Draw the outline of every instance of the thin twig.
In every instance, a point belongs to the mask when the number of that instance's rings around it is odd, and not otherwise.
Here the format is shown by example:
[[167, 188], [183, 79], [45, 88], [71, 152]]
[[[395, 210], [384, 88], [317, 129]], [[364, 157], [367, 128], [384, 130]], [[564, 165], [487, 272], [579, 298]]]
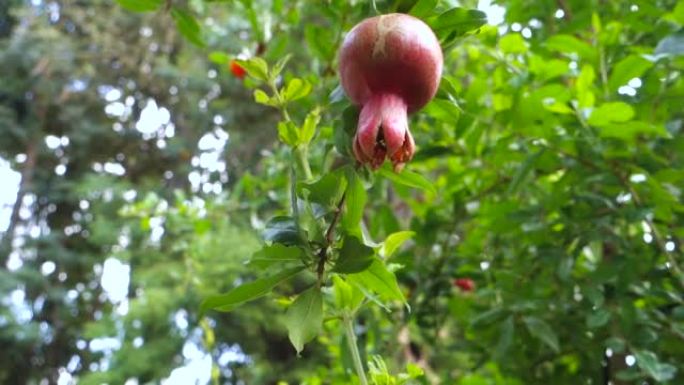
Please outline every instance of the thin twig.
[[344, 205], [346, 197], [346, 190], [336, 207], [333, 217], [327, 230], [325, 234], [325, 243], [319, 252], [318, 255], [317, 274], [318, 278], [318, 286], [320, 287], [322, 284], [325, 271], [325, 264], [327, 261], [327, 255], [328, 249], [332, 244], [334, 240], [334, 230], [341, 217], [342, 209]]

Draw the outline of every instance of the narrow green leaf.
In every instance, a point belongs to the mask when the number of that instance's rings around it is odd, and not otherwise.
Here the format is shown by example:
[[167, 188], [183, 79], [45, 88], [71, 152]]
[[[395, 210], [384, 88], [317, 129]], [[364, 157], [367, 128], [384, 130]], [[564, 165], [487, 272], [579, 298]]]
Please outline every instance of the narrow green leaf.
[[347, 178], [348, 184], [345, 203], [341, 223], [346, 232], [353, 235], [361, 236], [360, 224], [367, 199], [367, 194], [362, 181], [354, 169], [348, 167], [347, 172]]
[[319, 333], [322, 327], [323, 317], [323, 302], [322, 295], [318, 287], [312, 287], [299, 295], [297, 298], [287, 310], [285, 323], [288, 330], [289, 339], [299, 355], [305, 344], [315, 338]]
[[374, 258], [372, 263], [369, 268], [360, 273], [350, 274], [347, 277], [350, 282], [358, 286], [363, 290], [373, 292], [377, 294], [381, 300], [397, 300], [405, 303], [405, 299], [399, 287], [395, 274], [388, 270], [384, 263], [377, 258]]
[[281, 73], [285, 66], [289, 61], [292, 55], [291, 54], [287, 54], [277, 61], [275, 65], [271, 68], [270, 77], [271, 81], [275, 81], [276, 79]]
[[390, 258], [394, 253], [403, 243], [411, 238], [416, 234], [412, 231], [400, 231], [389, 235], [385, 240], [381, 249], [382, 255], [386, 258]]
[[591, 329], [595, 329], [603, 326], [607, 324], [610, 320], [611, 314], [608, 310], [604, 309], [599, 309], [587, 315], [586, 320], [587, 327]]
[[524, 162], [519, 165], [517, 170], [511, 182], [508, 187], [507, 192], [508, 194], [512, 194], [516, 193], [518, 189], [527, 176], [531, 170], [537, 159], [544, 153], [545, 149], [543, 148], [536, 152], [528, 155]]
[[594, 68], [590, 65], [584, 65], [582, 68], [577, 80], [575, 87], [576, 89], [579, 106], [583, 108], [588, 107], [593, 107], [595, 102], [595, 96], [592, 90], [595, 77], [595, 72]]
[[525, 317], [523, 320], [527, 328], [531, 335], [538, 339], [551, 348], [554, 352], [558, 353], [560, 350], [558, 338], [552, 328], [544, 321], [538, 318], [534, 317]]
[[471, 9], [466, 9], [457, 7], [449, 10], [441, 14], [434, 19], [429, 21], [429, 24], [435, 32], [440, 38], [453, 34], [462, 35], [470, 31], [475, 30], [483, 25], [487, 22], [486, 14], [482, 11]]
[[677, 371], [676, 367], [670, 364], [660, 362], [655, 354], [649, 351], [642, 350], [635, 352], [636, 362], [639, 367], [646, 373], [655, 380], [661, 382], [670, 380], [674, 378]]
[[136, 12], [147, 12], [154, 11], [160, 8], [163, 0], [115, 0], [119, 5], [128, 10]]
[[513, 316], [509, 316], [503, 323], [500, 329], [499, 339], [495, 350], [497, 357], [505, 357], [511, 346], [513, 342], [515, 329], [514, 319]]
[[246, 302], [259, 298], [269, 293], [277, 285], [283, 281], [292, 277], [304, 269], [304, 265], [282, 271], [274, 275], [256, 280], [246, 284], [239, 286], [224, 294], [207, 297], [202, 303], [200, 307], [202, 312], [211, 309], [227, 312], [232, 310]]
[[378, 174], [397, 184], [420, 189], [433, 193], [437, 193], [433, 183], [420, 174], [407, 170], [402, 170], [401, 172], [397, 173], [391, 170], [387, 167], [383, 167], [378, 170]]
[[302, 263], [306, 253], [300, 248], [295, 246], [286, 246], [279, 243], [275, 243], [272, 245], [267, 245], [253, 255], [247, 265], [263, 269], [265, 269], [277, 265]]
[[277, 127], [280, 140], [289, 146], [293, 147], [297, 146], [300, 141], [299, 130], [297, 126], [293, 122], [289, 121], [286, 122], [283, 121], [279, 122]]
[[637, 55], [630, 55], [614, 65], [612, 72], [609, 79], [609, 87], [611, 91], [617, 91], [619, 87], [628, 83], [631, 79], [640, 77], [647, 70], [652, 67], [653, 63]]
[[343, 244], [339, 252], [339, 256], [332, 271], [346, 274], [357, 273], [361, 272], [368, 268], [374, 261], [374, 251], [372, 248], [365, 245], [357, 238], [353, 236], [348, 236], [343, 239]]
[[194, 17], [194, 16], [187, 11], [179, 8], [172, 8], [171, 13], [178, 29], [184, 37], [197, 46], [204, 47], [205, 43], [203, 40], [200, 25]]
[[317, 109], [313, 109], [306, 117], [301, 130], [300, 144], [307, 145], [311, 142], [316, 132], [316, 129], [319, 123], [320, 119], [320, 111]]

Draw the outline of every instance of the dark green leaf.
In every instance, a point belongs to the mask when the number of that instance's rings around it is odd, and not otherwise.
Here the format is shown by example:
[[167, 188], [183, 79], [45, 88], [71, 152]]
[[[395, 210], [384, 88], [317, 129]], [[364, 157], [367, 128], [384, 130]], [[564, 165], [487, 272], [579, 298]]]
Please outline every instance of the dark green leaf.
[[265, 269], [275, 265], [303, 263], [305, 255], [304, 251], [300, 248], [295, 246], [286, 246], [279, 243], [275, 243], [272, 245], [267, 245], [253, 255], [248, 264], [258, 268]]
[[429, 24], [438, 36], [440, 39], [449, 35], [454, 34], [460, 36], [470, 31], [475, 30], [483, 25], [487, 22], [486, 14], [480, 10], [466, 9], [457, 7], [449, 10], [443, 13], [431, 20], [429, 20]]
[[295, 301], [290, 306], [287, 311], [285, 321], [288, 331], [289, 338], [298, 353], [302, 351], [305, 344], [315, 338], [319, 333], [322, 327], [323, 317], [323, 304], [322, 295], [318, 287], [312, 287], [299, 295]]
[[301, 266], [282, 271], [274, 275], [256, 280], [246, 284], [239, 286], [224, 294], [207, 297], [201, 304], [201, 311], [203, 312], [210, 309], [214, 309], [220, 311], [230, 311], [246, 302], [259, 298], [271, 292], [274, 287], [283, 281], [290, 278], [303, 270], [305, 266]]
[[642, 350], [635, 352], [636, 362], [641, 369], [656, 381], [667, 381], [673, 379], [677, 371], [676, 367], [670, 364], [660, 362], [655, 354], [649, 351]]
[[199, 24], [192, 14], [185, 10], [177, 8], [172, 8], [171, 13], [178, 29], [184, 37], [197, 46], [204, 47], [205, 43], [202, 37], [201, 28]]
[[263, 233], [263, 236], [266, 241], [288, 245], [297, 245], [302, 244], [302, 240], [300, 236], [295, 222], [293, 218], [284, 216], [279, 216], [271, 219], [267, 224]]
[[345, 274], [358, 273], [368, 268], [374, 262], [374, 249], [363, 244], [359, 239], [354, 236], [348, 236], [344, 238], [342, 247], [339, 251], [339, 256], [332, 271]]
[[538, 318], [534, 317], [525, 317], [523, 320], [527, 328], [531, 335], [537, 338], [552, 349], [554, 352], [558, 353], [560, 349], [557, 335], [555, 333], [551, 327], [544, 321]]

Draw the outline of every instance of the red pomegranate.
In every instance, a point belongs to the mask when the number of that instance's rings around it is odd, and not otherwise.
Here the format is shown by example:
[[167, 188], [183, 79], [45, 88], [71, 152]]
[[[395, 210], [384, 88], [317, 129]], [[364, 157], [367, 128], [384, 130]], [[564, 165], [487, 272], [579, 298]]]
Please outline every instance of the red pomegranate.
[[439, 86], [443, 63], [443, 55], [438, 41], [432, 30], [421, 20], [405, 14], [388, 14], [367, 19], [356, 25], [346, 36], [339, 53], [339, 70], [342, 86], [353, 103], [362, 107], [353, 146], [354, 154], [358, 161], [376, 168], [382, 164], [387, 156], [397, 172], [412, 158], [416, 146], [409, 131], [407, 114], [419, 110], [433, 98]]
[[460, 278], [454, 280], [453, 284], [458, 287], [461, 291], [468, 292], [472, 292], [475, 288], [475, 283], [472, 279], [466, 278]]
[[234, 77], [238, 78], [239, 79], [243, 79], [246, 75], [247, 73], [245, 69], [235, 60], [231, 60], [229, 67], [230, 70]]

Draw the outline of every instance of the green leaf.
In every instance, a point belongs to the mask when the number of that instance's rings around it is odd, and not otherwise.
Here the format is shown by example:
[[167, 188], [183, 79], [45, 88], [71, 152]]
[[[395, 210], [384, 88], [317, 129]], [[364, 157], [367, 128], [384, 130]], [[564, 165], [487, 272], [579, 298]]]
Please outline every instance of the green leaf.
[[334, 56], [335, 52], [335, 46], [329, 42], [334, 41], [333, 31], [329, 28], [320, 27], [309, 23], [305, 28], [305, 35], [306, 45], [316, 57], [326, 62]]
[[398, 173], [391, 170], [387, 167], [383, 167], [378, 170], [378, 174], [395, 183], [414, 188], [418, 188], [432, 193], [436, 193], [436, 190], [432, 182], [431, 182], [422, 175], [405, 169]]
[[386, 258], [390, 258], [399, 247], [406, 241], [414, 236], [416, 232], [410, 231], [400, 231], [389, 235], [385, 240], [382, 247], [382, 255]]
[[261, 89], [258, 89], [254, 90], [254, 98], [257, 103], [270, 106], [276, 107], [279, 105], [278, 101], [273, 98], [272, 98], [262, 90]]
[[275, 65], [271, 68], [270, 77], [271, 81], [275, 81], [276, 79], [281, 73], [285, 66], [289, 61], [292, 55], [291, 54], [287, 54], [278, 60]]
[[285, 319], [285, 323], [288, 330], [288, 335], [291, 342], [298, 354], [302, 351], [305, 344], [313, 339], [319, 334], [322, 327], [323, 317], [323, 302], [322, 295], [318, 287], [312, 287], [299, 295], [295, 301], [291, 304], [286, 313]]
[[347, 279], [364, 291], [377, 293], [381, 300], [397, 300], [405, 303], [404, 297], [399, 287], [395, 274], [387, 269], [384, 263], [377, 258], [373, 258], [373, 261], [369, 268], [359, 273], [347, 275]]
[[367, 199], [367, 194], [362, 181], [354, 169], [348, 167], [347, 172], [347, 179], [348, 183], [346, 197], [341, 223], [346, 232], [353, 235], [361, 236], [360, 224]]
[[470, 326], [474, 328], [484, 327], [493, 324], [498, 321], [503, 320], [510, 313], [507, 309], [500, 307], [496, 307], [479, 314], [470, 321]]
[[545, 149], [543, 148], [536, 152], [531, 154], [526, 157], [525, 161], [520, 164], [512, 180], [507, 189], [507, 194], [512, 194], [516, 193], [519, 187], [525, 179], [529, 173], [539, 157], [544, 153]]
[[154, 11], [160, 8], [163, 1], [161, 0], [115, 0], [119, 5], [128, 10], [136, 12], [145, 12]]
[[501, 38], [499, 42], [499, 46], [502, 52], [507, 53], [521, 54], [527, 52], [528, 49], [527, 44], [522, 36], [518, 33], [509, 33]]
[[296, 100], [304, 97], [308, 95], [311, 91], [312, 87], [310, 83], [304, 80], [298, 78], [294, 78], [288, 82], [287, 86], [281, 91], [283, 102], [287, 102]]
[[361, 272], [368, 268], [374, 261], [374, 251], [372, 248], [365, 245], [359, 239], [354, 236], [346, 236], [343, 241], [343, 244], [339, 251], [339, 256], [332, 271], [346, 274], [357, 273]]
[[307, 115], [301, 129], [300, 138], [300, 144], [304, 145], [308, 145], [314, 137], [316, 130], [320, 120], [320, 111], [316, 108]]
[[603, 326], [607, 324], [610, 320], [611, 314], [608, 310], [604, 309], [599, 309], [587, 315], [586, 320], [587, 327], [591, 329], [595, 329]]
[[558, 52], [568, 54], [577, 54], [582, 58], [592, 63], [596, 62], [597, 54], [597, 50], [588, 43], [581, 40], [571, 35], [558, 34], [560, 35], [553, 35], [547, 39], [546, 44], [547, 49]]
[[503, 323], [500, 329], [500, 333], [498, 343], [496, 349], [496, 355], [501, 358], [505, 357], [511, 346], [514, 338], [515, 328], [514, 320], [513, 316], [509, 316]]
[[171, 13], [178, 29], [184, 37], [194, 44], [201, 47], [205, 47], [205, 42], [203, 41], [200, 24], [197, 21], [188, 11], [177, 8], [172, 8]]
[[231, 56], [223, 52], [219, 51], [213, 51], [208, 55], [208, 59], [212, 62], [219, 65], [224, 66], [229, 64], [231, 60]]
[[487, 22], [486, 14], [482, 11], [471, 9], [466, 9], [458, 7], [449, 10], [441, 14], [432, 20], [428, 20], [428, 23], [435, 32], [441, 38], [454, 34], [460, 36], [470, 31], [475, 30], [483, 25]]
[[300, 142], [299, 130], [297, 126], [293, 122], [289, 121], [280, 121], [277, 126], [279, 138], [281, 141], [289, 146], [293, 147], [297, 146]]
[[340, 171], [324, 174], [319, 180], [308, 184], [303, 184], [301, 188], [309, 191], [308, 200], [320, 204], [326, 208], [331, 209], [337, 206], [341, 199], [347, 186], [347, 181], [344, 173]]
[[595, 100], [595, 96], [592, 90], [593, 85], [595, 78], [595, 71], [593, 67], [589, 65], [583, 66], [579, 75], [577, 79], [576, 86], [577, 97], [579, 105], [579, 107], [590, 107], [594, 106]]
[[635, 113], [632, 106], [623, 102], [609, 102], [601, 105], [593, 110], [588, 120], [589, 124], [600, 127], [608, 125], [612, 123], [621, 123], [629, 121], [634, 117]]
[[620, 87], [628, 83], [631, 79], [640, 77], [647, 70], [652, 67], [653, 63], [637, 55], [630, 55], [614, 65], [612, 72], [609, 79], [609, 87], [611, 91], [616, 91]]
[[451, 121], [455, 124], [459, 119], [461, 114], [461, 110], [459, 106], [454, 101], [446, 99], [439, 98], [435, 98], [425, 107], [423, 111], [427, 114], [439, 120]]
[[203, 301], [200, 307], [202, 312], [211, 309], [227, 312], [232, 310], [246, 302], [259, 298], [271, 292], [274, 287], [283, 281], [290, 278], [303, 270], [305, 266], [301, 266], [282, 271], [274, 275], [256, 280], [246, 284], [241, 285], [222, 295], [209, 296]]
[[527, 328], [531, 335], [538, 339], [551, 348], [554, 352], [558, 353], [560, 349], [557, 335], [555, 333], [551, 327], [544, 321], [538, 318], [534, 317], [524, 317], [523, 320]]
[[265, 60], [258, 57], [254, 57], [247, 60], [236, 60], [236, 64], [237, 63], [247, 71], [248, 75], [258, 80], [264, 81], [268, 81], [268, 65]]
[[408, 13], [418, 18], [423, 18], [428, 16], [432, 14], [436, 6], [437, 6], [438, 0], [418, 0], [413, 6]]
[[642, 350], [635, 352], [636, 362], [639, 367], [646, 373], [655, 380], [660, 382], [670, 380], [674, 378], [677, 371], [676, 367], [670, 364], [660, 362], [655, 354], [649, 351]]
[[266, 269], [275, 265], [280, 265], [298, 263], [302, 263], [305, 256], [304, 252], [301, 248], [294, 246], [288, 246], [278, 243], [273, 243], [275, 244], [265, 246], [260, 250], [254, 254], [248, 263], [248, 265], [262, 269]]
[[349, 310], [353, 314], [363, 301], [364, 297], [363, 293], [357, 288], [347, 283], [340, 275], [334, 274], [332, 275], [333, 287], [333, 291], [336, 307], [341, 310], [344, 309]]
[[266, 241], [288, 245], [298, 245], [303, 243], [294, 219], [288, 216], [278, 216], [271, 219], [266, 225], [263, 236]]
[[599, 134], [602, 137], [608, 137], [628, 140], [632, 140], [637, 136], [643, 134], [667, 137], [668, 133], [666, 129], [663, 125], [658, 125], [642, 121], [628, 121], [630, 122], [615, 123], [611, 123], [601, 127]]

